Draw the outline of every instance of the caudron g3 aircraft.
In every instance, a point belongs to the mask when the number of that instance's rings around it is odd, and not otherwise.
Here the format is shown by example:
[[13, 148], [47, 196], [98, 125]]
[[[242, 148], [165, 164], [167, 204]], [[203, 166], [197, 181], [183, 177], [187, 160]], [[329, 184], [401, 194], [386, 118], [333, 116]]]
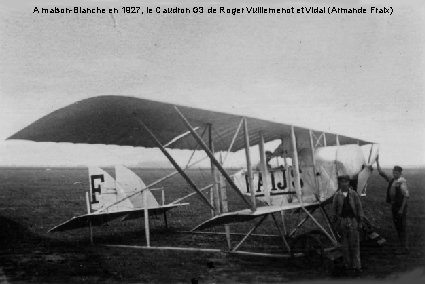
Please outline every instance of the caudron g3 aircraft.
[[[193, 231], [224, 225], [229, 252], [255, 254], [239, 250], [242, 244], [262, 223], [268, 216], [272, 217], [282, 240], [283, 249], [292, 254], [291, 239], [298, 233], [305, 222], [310, 219], [335, 248], [338, 244], [338, 237], [330, 223], [324, 206], [337, 189], [337, 175], [342, 174], [350, 175], [359, 194], [365, 196], [368, 179], [371, 172], [371, 166], [378, 156], [378, 145], [364, 140], [306, 128], [249, 117], [194, 108], [133, 97], [113, 96], [101, 96], [83, 100], [53, 112], [40, 119], [13, 135], [8, 139], [23, 139], [41, 142], [64, 142], [94, 144], [109, 144], [160, 149], [175, 168], [175, 172], [147, 186], [139, 188], [131, 193], [117, 193], [118, 200], [110, 204], [110, 208], [125, 199], [131, 199], [142, 191], [153, 187], [159, 182], [177, 173], [181, 175], [201, 200], [214, 214], [212, 218], [195, 227]], [[212, 184], [200, 189], [173, 158], [168, 149], [202, 150], [211, 161]], [[281, 145], [274, 154], [283, 158], [284, 164], [282, 168], [275, 170], [269, 170], [266, 163], [264, 144], [274, 140], [281, 140]], [[245, 149], [247, 169], [233, 174], [223, 166], [229, 153]], [[254, 225], [234, 247], [231, 241], [230, 224], [238, 222], [247, 222], [256, 219]], [[242, 210], [236, 210], [228, 207], [227, 194], [231, 189], [247, 208]], [[260, 171], [253, 171], [250, 155], [250, 146], [258, 145], [260, 156]], [[306, 215], [291, 231], [286, 220], [292, 216], [284, 212], [297, 212]], [[208, 200], [202, 191], [210, 187], [212, 199]], [[282, 225], [276, 220], [275, 213], [281, 214]], [[318, 208], [321, 213], [322, 219], [312, 213]], [[149, 246], [149, 228], [145, 221], [147, 234], [147, 246]], [[187, 167], [195, 165], [200, 161], [191, 163], [192, 155]], [[221, 153], [225, 153], [225, 159], [221, 158]]]

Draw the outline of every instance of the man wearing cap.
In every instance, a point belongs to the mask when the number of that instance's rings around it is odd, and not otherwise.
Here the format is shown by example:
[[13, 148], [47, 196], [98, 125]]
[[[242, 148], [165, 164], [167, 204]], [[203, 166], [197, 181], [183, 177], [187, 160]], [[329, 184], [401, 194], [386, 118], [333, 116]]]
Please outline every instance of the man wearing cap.
[[332, 204], [332, 216], [337, 232], [341, 235], [342, 250], [344, 261], [345, 269], [353, 269], [355, 273], [360, 273], [361, 271], [360, 249], [359, 242], [359, 230], [362, 226], [362, 221], [364, 214], [361, 202], [357, 192], [350, 187], [349, 179], [350, 180], [348, 175], [342, 175], [338, 177], [338, 187], [339, 187], [334, 196]]
[[390, 177], [383, 172], [381, 168], [378, 159], [377, 162], [377, 169], [379, 173], [388, 183], [387, 191], [386, 196], [386, 202], [391, 204], [392, 216], [395, 227], [397, 231], [400, 243], [401, 253], [408, 253], [408, 249], [406, 231], [406, 223], [407, 207], [408, 203], [409, 193], [406, 180], [402, 175], [402, 168], [399, 166], [394, 166], [392, 173], [393, 177]]

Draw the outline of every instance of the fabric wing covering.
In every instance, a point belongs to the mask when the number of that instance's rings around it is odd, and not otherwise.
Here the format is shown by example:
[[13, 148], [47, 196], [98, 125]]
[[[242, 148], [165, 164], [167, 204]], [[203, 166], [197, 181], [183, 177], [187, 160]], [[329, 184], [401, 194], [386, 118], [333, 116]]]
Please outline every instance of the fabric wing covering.
[[[227, 151], [236, 130], [241, 120], [242, 116], [194, 108], [133, 97], [113, 96], [100, 96], [86, 99], [57, 110], [41, 118], [13, 135], [7, 139], [21, 139], [39, 142], [64, 142], [90, 144], [109, 144], [152, 148], [156, 146], [149, 135], [140, 125], [140, 120], [152, 130], [163, 145], [188, 131], [174, 108], [176, 105], [194, 128], [199, 127], [196, 131], [201, 135], [205, 127], [210, 123], [213, 127], [213, 136], [216, 151]], [[265, 142], [286, 137], [290, 138], [291, 130], [291, 125], [247, 117], [247, 122], [250, 134], [250, 145], [257, 145], [260, 141], [259, 133], [263, 133]], [[190, 134], [170, 144], [167, 148], [193, 150], [198, 149], [197, 142]], [[299, 141], [309, 143], [309, 133], [306, 128], [295, 127], [295, 131]], [[340, 144], [369, 144], [370, 142], [344, 136], [339, 136]], [[239, 135], [230, 151], [236, 152], [244, 147], [243, 135]], [[327, 140], [327, 144], [331, 146], [335, 144], [335, 134], [325, 133]], [[205, 134], [202, 139], [207, 143], [209, 135]]]
[[315, 150], [315, 167], [316, 171], [314, 176], [312, 164], [312, 153], [310, 149], [303, 148], [299, 152], [299, 164], [301, 173], [300, 175], [303, 182], [302, 191], [302, 198], [303, 202], [315, 202], [317, 199], [315, 195], [317, 191], [315, 182], [317, 181], [319, 186], [318, 193], [321, 202], [333, 196], [338, 187], [337, 177], [341, 175], [347, 175], [352, 179], [357, 181], [355, 190], [361, 195], [365, 195], [366, 185], [371, 172], [370, 166], [376, 162], [378, 154], [379, 148], [378, 144], [373, 144], [361, 146], [350, 144], [349, 145], [320, 147]]
[[[131, 203], [133, 208], [141, 208], [145, 207], [144, 205], [143, 196], [145, 193], [147, 200], [147, 204], [148, 208], [155, 208], [159, 207], [159, 204], [155, 198], [150, 190], [145, 190], [143, 193], [142, 191], [146, 186], [140, 177], [126, 167], [119, 165], [115, 166], [117, 188], [124, 192], [124, 196], [131, 196], [130, 198], [126, 199]], [[139, 194], [133, 195], [137, 191], [141, 192]]]

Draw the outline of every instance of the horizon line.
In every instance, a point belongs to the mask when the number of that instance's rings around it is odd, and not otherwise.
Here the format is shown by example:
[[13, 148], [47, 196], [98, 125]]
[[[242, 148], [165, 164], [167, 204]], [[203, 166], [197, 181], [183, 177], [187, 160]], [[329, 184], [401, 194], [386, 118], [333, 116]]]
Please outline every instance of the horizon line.
[[[8, 167], [12, 168], [27, 167], [38, 167], [47, 168], [51, 167], [56, 168], [83, 168], [91, 166], [106, 167], [113, 167], [117, 164], [103, 165], [83, 165], [79, 164], [67, 165], [41, 165], [43, 164], [35, 165], [23, 165], [3, 164], [5, 165], [0, 164], [0, 167], [4, 167], [2, 168]], [[135, 165], [129, 165], [121, 164], [130, 167], [136, 168], [157, 169], [174, 169], [174, 167], [172, 166], [159, 167], [153, 166]], [[400, 164], [401, 167], [410, 168], [424, 168], [426, 164], [420, 165], [421, 164], [415, 165], [406, 165]], [[202, 167], [192, 168], [188, 168], [191, 169], [210, 169], [210, 167], [208, 166], [200, 166]], [[386, 168], [391, 168], [395, 166], [395, 165], [391, 164], [393, 165], [381, 165], [381, 167]], [[231, 166], [229, 167], [225, 167], [228, 168], [247, 168], [244, 166]]]

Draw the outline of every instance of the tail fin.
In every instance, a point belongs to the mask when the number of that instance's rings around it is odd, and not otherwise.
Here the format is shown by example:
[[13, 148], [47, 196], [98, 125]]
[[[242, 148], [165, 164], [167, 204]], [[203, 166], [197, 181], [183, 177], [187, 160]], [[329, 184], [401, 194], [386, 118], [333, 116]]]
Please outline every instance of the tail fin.
[[[88, 167], [89, 176], [90, 190], [89, 195], [91, 212], [95, 212], [105, 208], [116, 202], [124, 197], [117, 192], [116, 187], [115, 180], [106, 172], [100, 168], [96, 167]], [[129, 210], [133, 207], [129, 200], [126, 199], [121, 202], [115, 205], [108, 208], [107, 212], [114, 212], [124, 210]]]
[[[128, 196], [132, 194], [137, 191], [141, 191], [146, 186], [140, 177], [133, 172], [127, 168], [121, 165], [115, 166], [116, 175], [117, 189], [119, 193], [125, 195], [123, 196]], [[132, 196], [128, 199], [134, 208], [144, 208], [143, 197], [142, 192]], [[146, 190], [144, 194], [147, 196], [147, 200], [148, 208], [155, 208], [160, 206], [157, 201], [153, 195], [149, 190]]]

